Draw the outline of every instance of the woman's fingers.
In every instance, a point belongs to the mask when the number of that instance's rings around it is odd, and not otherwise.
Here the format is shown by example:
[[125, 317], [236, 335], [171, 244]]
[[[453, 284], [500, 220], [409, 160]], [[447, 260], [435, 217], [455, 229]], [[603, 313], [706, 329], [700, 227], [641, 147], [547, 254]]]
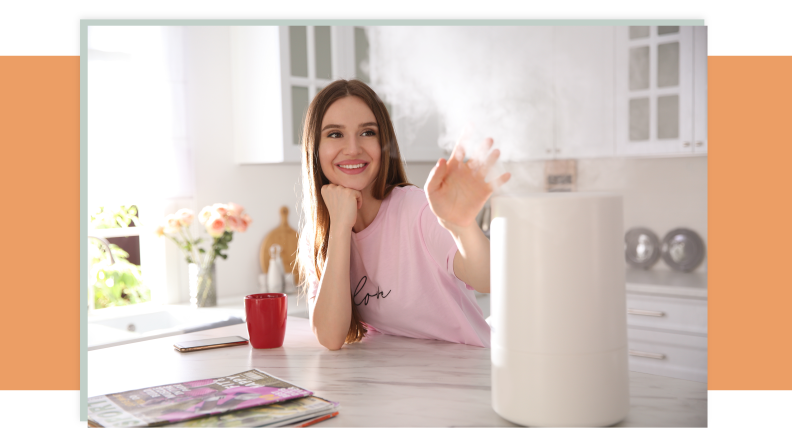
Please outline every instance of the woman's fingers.
[[361, 191], [356, 190], [352, 189], [350, 189], [353, 193], [357, 203], [357, 209], [360, 209], [362, 205], [362, 195]]
[[480, 178], [485, 178], [489, 172], [491, 168], [500, 156], [500, 151], [497, 149], [489, 151], [486, 155], [486, 157], [482, 157], [483, 161], [477, 163], [475, 171], [476, 175]]
[[425, 186], [425, 191], [432, 191], [437, 190], [440, 186], [447, 172], [448, 168], [448, 164], [445, 159], [440, 158], [437, 163], [430, 173]]
[[500, 186], [504, 184], [510, 179], [511, 175], [508, 171], [497, 178], [495, 179], [490, 183], [493, 191], [497, 190]]

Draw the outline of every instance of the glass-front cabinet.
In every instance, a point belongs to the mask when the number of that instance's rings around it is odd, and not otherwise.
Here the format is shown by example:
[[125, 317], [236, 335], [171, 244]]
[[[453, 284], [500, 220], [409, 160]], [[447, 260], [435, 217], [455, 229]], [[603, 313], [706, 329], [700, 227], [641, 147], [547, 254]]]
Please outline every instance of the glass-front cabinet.
[[308, 104], [319, 91], [335, 79], [355, 77], [355, 29], [351, 27], [319, 26], [231, 27], [235, 161], [240, 164], [261, 163], [300, 162], [302, 127]]
[[706, 153], [706, 27], [669, 26], [631, 26], [616, 28], [616, 155], [672, 155]]

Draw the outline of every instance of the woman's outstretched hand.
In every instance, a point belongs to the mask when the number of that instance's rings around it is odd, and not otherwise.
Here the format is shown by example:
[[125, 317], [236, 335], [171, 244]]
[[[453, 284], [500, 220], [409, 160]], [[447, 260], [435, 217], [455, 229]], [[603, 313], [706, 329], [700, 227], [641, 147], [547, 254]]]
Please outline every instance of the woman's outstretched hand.
[[452, 232], [475, 223], [475, 218], [494, 190], [509, 180], [511, 173], [505, 173], [489, 183], [485, 182], [485, 178], [491, 167], [500, 155], [499, 149], [491, 150], [493, 139], [487, 138], [482, 145], [482, 152], [487, 153], [486, 158], [482, 161], [473, 158], [464, 163], [465, 152], [460, 143], [456, 145], [448, 161], [441, 158], [431, 172], [424, 188], [431, 208], [441, 225]]

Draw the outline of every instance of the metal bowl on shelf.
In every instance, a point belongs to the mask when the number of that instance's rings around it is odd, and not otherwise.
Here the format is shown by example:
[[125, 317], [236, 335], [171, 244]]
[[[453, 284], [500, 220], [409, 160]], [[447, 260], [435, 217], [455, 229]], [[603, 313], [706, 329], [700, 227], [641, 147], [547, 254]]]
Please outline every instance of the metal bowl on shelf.
[[666, 264], [673, 269], [678, 271], [687, 272], [692, 271], [702, 263], [705, 255], [705, 246], [701, 237], [694, 231], [684, 228], [677, 228], [666, 234], [663, 240], [662, 247], [662, 257]]
[[640, 227], [630, 228], [625, 235], [625, 258], [628, 264], [634, 267], [645, 269], [649, 269], [657, 262], [661, 255], [661, 247], [659, 239], [655, 233], [648, 228]]

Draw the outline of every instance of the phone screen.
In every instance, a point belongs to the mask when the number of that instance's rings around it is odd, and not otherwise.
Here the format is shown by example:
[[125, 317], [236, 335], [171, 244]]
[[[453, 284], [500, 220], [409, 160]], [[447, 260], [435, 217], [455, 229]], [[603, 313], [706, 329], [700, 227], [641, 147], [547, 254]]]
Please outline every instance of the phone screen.
[[242, 343], [246, 343], [249, 341], [243, 337], [237, 336], [231, 336], [229, 337], [225, 337], [209, 339], [189, 341], [182, 341], [175, 344], [178, 348], [188, 348], [203, 347], [222, 344]]

